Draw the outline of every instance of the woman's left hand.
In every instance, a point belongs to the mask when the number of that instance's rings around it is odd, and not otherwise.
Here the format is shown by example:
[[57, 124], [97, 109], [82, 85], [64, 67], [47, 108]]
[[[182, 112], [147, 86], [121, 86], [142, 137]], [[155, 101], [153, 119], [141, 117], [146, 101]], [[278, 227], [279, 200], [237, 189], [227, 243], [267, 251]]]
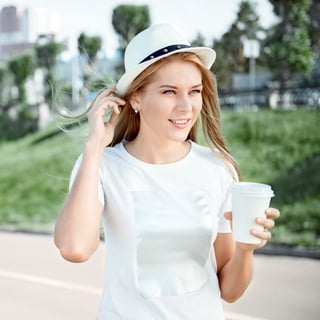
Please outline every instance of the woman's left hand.
[[264, 230], [260, 231], [256, 229], [253, 229], [250, 231], [252, 235], [262, 240], [260, 244], [258, 244], [257, 248], [261, 248], [262, 247], [266, 244], [268, 240], [270, 240], [272, 236], [270, 231], [269, 230], [273, 228], [275, 224], [274, 220], [280, 216], [280, 212], [278, 209], [274, 208], [269, 208], [265, 211], [266, 217], [264, 218], [256, 218], [256, 222], [257, 224], [262, 226]]
[[[274, 220], [278, 218], [280, 216], [280, 212], [278, 209], [274, 208], [269, 208], [265, 210], [266, 217], [264, 218], [256, 218], [256, 222], [257, 224], [262, 226], [264, 230], [260, 231], [256, 229], [251, 229], [250, 232], [252, 235], [262, 240], [259, 244], [252, 244], [242, 243], [238, 242], [237, 245], [241, 247], [241, 249], [248, 251], [248, 250], [252, 250], [260, 248], [264, 246], [267, 242], [267, 241], [271, 239], [271, 233], [269, 230], [273, 228], [275, 224]], [[226, 219], [230, 220], [231, 222], [232, 218], [232, 214], [233, 213], [229, 212], [225, 214]]]

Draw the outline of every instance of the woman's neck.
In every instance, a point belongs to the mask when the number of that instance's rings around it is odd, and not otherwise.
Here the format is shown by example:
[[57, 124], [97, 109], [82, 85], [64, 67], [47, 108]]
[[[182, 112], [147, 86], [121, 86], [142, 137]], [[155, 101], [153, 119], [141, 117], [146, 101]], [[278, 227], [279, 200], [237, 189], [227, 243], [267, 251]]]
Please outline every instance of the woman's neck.
[[156, 164], [163, 164], [172, 163], [178, 161], [182, 159], [189, 153], [191, 146], [190, 141], [181, 141], [183, 142], [170, 141], [163, 142], [157, 141], [150, 141], [141, 137], [137, 136], [137, 138], [130, 142], [125, 145], [126, 149], [131, 155], [140, 160], [147, 163]]

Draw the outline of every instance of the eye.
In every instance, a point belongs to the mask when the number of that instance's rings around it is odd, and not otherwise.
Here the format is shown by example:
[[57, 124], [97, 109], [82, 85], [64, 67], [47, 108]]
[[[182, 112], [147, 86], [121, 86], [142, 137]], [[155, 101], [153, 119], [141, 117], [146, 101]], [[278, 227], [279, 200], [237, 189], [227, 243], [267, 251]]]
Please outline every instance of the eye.
[[171, 94], [175, 94], [175, 91], [170, 89], [171, 90], [167, 90], [163, 91], [163, 94], [170, 95]]
[[200, 94], [201, 92], [201, 90], [199, 89], [195, 89], [191, 91], [190, 94]]

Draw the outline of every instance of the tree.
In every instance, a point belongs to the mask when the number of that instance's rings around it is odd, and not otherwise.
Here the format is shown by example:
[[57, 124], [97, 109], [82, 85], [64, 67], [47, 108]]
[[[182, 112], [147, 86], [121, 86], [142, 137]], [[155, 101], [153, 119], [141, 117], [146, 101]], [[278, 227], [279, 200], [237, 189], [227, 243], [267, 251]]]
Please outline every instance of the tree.
[[[138, 33], [150, 26], [150, 18], [149, 7], [146, 5], [139, 5], [141, 6], [133, 5], [119, 5], [113, 10], [112, 19], [112, 24], [114, 29], [119, 37], [119, 47], [122, 57], [123, 58], [125, 49], [130, 40]], [[121, 64], [118, 66], [117, 71], [118, 74], [122, 73], [124, 69], [123, 64], [123, 59], [122, 60]]]
[[231, 54], [228, 54], [228, 52], [226, 48], [226, 43], [223, 41], [214, 41], [214, 43], [213, 47], [216, 52], [217, 61], [211, 68], [215, 75], [216, 75], [218, 88], [221, 90], [227, 90], [232, 88], [232, 81], [231, 77], [232, 73], [232, 67]]
[[279, 18], [279, 22], [271, 31], [266, 40], [264, 52], [266, 58], [266, 62], [273, 73], [275, 77], [279, 81], [282, 88], [286, 87], [293, 78], [294, 74], [300, 74], [307, 75], [312, 63], [312, 56], [311, 43], [308, 31], [309, 23], [308, 11], [311, 4], [311, 0], [269, 0], [273, 6], [273, 11]]
[[97, 57], [98, 52], [101, 50], [102, 42], [102, 38], [99, 36], [88, 36], [82, 32], [79, 36], [77, 41], [78, 43], [78, 50], [81, 57], [82, 65], [82, 72], [83, 82], [82, 95], [84, 99], [86, 95], [91, 88], [88, 88], [88, 82], [90, 77], [93, 73], [92, 68]]
[[21, 104], [25, 104], [26, 102], [26, 96], [25, 83], [28, 77], [33, 74], [35, 66], [34, 61], [34, 59], [32, 55], [28, 53], [12, 58], [8, 63], [8, 67], [9, 69], [12, 73], [14, 78], [14, 82], [18, 89], [18, 100]]
[[221, 39], [214, 42], [214, 48], [217, 53], [217, 59], [219, 59], [219, 63], [215, 64], [213, 67], [218, 79], [218, 84], [220, 89], [230, 89], [232, 85], [231, 73], [248, 72], [249, 68], [249, 63], [243, 52], [243, 40], [245, 39], [256, 40], [261, 38], [261, 34], [266, 31], [261, 27], [258, 16], [255, 10], [255, 5], [249, 1], [242, 1], [240, 4], [236, 19], [232, 24], [229, 30], [223, 35]]
[[[25, 53], [8, 60], [8, 68], [12, 75], [13, 81], [18, 90], [18, 97], [17, 102], [13, 101], [11, 96], [10, 101], [4, 108], [0, 118], [0, 134], [3, 139], [11, 139], [20, 137], [27, 133], [37, 131], [37, 115], [27, 103], [25, 84], [29, 76], [33, 75], [35, 68], [35, 62], [34, 55], [29, 53]], [[11, 116], [7, 111], [12, 108], [15, 112], [15, 116]]]
[[10, 73], [8, 69], [5, 65], [0, 65], [0, 115], [1, 113], [1, 109], [5, 110], [10, 99], [10, 90], [11, 86], [10, 79], [13, 77], [10, 77]]
[[93, 64], [95, 61], [98, 53], [101, 49], [102, 44], [102, 40], [100, 36], [88, 36], [84, 33], [82, 32], [78, 38], [78, 50], [80, 54], [84, 57], [89, 64]]
[[314, 58], [314, 62], [310, 74], [310, 80], [311, 84], [316, 85], [320, 85], [320, 0], [313, 0], [311, 6], [309, 10], [309, 19], [310, 17], [309, 31]]
[[63, 48], [63, 44], [54, 41], [50, 39], [39, 39], [38, 43], [35, 46], [35, 50], [38, 63], [38, 66], [44, 70], [44, 76], [45, 100], [51, 104], [52, 96], [52, 85], [54, 81], [54, 68], [56, 65], [56, 61], [58, 54], [62, 52]]
[[191, 41], [191, 45], [195, 47], [200, 46], [205, 46], [205, 40], [204, 36], [200, 33], [198, 32], [195, 39]]
[[319, 56], [320, 52], [320, 0], [312, 0], [312, 3], [308, 12], [309, 18], [310, 18], [309, 31], [311, 43], [311, 46], [314, 52], [316, 52]]

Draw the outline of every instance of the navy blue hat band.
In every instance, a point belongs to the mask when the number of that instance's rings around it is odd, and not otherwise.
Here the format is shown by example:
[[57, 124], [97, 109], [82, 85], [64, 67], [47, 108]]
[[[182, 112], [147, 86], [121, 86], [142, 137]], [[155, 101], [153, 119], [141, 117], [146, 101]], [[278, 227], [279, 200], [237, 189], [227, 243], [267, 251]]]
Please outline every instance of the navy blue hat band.
[[176, 45], [171, 45], [163, 48], [154, 52], [145, 58], [141, 61], [138, 63], [140, 64], [145, 62], [156, 58], [171, 52], [181, 49], [185, 48], [189, 48], [192, 46], [183, 44], [178, 44]]

